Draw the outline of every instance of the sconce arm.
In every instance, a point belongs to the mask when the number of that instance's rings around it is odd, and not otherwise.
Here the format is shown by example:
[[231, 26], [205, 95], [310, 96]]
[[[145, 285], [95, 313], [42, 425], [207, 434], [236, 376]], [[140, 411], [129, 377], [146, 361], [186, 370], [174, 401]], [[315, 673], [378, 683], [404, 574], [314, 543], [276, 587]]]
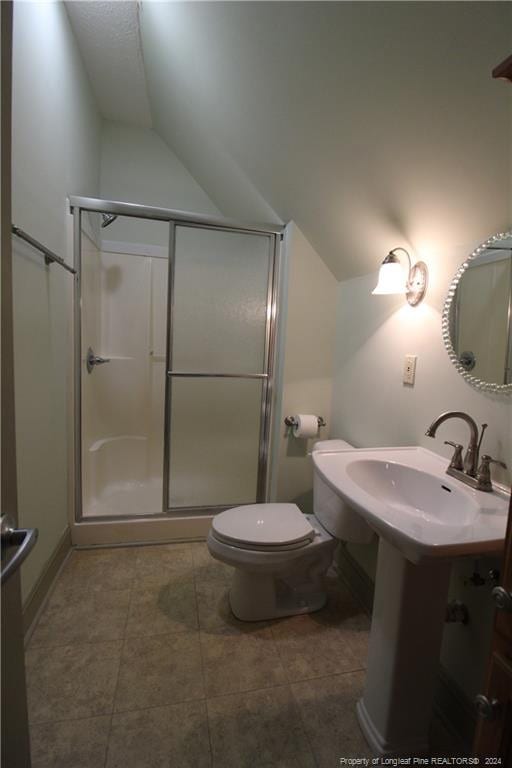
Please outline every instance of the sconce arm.
[[398, 250], [399, 251], [403, 252], [407, 257], [408, 263], [408, 283], [409, 281], [410, 275], [412, 267], [412, 263], [411, 258], [409, 253], [405, 248], [401, 247], [396, 247], [389, 252], [388, 256], [390, 255], [395, 256]]

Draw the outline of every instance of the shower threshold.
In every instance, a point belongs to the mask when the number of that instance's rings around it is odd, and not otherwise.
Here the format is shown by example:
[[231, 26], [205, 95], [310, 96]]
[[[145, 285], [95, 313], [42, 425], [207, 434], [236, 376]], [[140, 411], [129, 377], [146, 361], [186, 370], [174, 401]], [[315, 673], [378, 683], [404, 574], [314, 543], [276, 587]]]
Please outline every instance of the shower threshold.
[[214, 514], [202, 514], [181, 516], [177, 515], [136, 517], [128, 518], [84, 518], [79, 522], [70, 522], [72, 544], [76, 546], [106, 546], [158, 543], [168, 543], [180, 541], [189, 541], [206, 540]]

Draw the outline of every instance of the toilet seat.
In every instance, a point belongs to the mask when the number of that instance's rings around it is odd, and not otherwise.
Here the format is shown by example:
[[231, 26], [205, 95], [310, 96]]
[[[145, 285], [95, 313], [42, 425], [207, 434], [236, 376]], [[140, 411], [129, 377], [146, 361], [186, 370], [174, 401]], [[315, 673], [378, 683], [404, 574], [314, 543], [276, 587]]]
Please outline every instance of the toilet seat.
[[259, 551], [283, 551], [297, 549], [305, 547], [315, 539], [315, 531], [306, 517], [295, 504], [277, 503], [263, 503], [236, 507], [225, 511], [216, 516], [212, 523], [212, 533], [217, 540], [238, 548]]

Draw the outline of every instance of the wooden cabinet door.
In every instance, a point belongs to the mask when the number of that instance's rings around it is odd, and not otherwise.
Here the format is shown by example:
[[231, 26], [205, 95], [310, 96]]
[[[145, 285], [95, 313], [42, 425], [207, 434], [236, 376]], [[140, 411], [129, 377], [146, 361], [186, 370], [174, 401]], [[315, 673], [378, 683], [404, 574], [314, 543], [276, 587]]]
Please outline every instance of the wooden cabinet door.
[[492, 706], [494, 702], [494, 713], [490, 719], [481, 719], [478, 726], [475, 753], [482, 757], [494, 757], [501, 758], [500, 766], [512, 766], [512, 666], [504, 660], [500, 654], [493, 652], [491, 656], [487, 692], [487, 698]]
[[[512, 768], [512, 610], [505, 608], [497, 609], [491, 655], [489, 664], [485, 696], [489, 705], [486, 713], [488, 717], [480, 717], [477, 727], [474, 748], [475, 754], [481, 757], [491, 757], [502, 758], [498, 764], [502, 767]], [[502, 588], [512, 597], [512, 498], [511, 498], [501, 582]]]

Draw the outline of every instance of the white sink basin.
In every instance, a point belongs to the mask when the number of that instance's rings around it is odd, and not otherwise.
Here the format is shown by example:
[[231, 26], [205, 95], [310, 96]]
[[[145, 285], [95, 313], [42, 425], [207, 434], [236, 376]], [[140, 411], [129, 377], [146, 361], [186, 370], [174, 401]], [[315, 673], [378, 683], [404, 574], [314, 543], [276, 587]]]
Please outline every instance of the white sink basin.
[[446, 474], [448, 460], [420, 447], [357, 449], [338, 452], [313, 453], [313, 460], [318, 471], [327, 483], [351, 506], [356, 510], [377, 533], [395, 546], [413, 563], [428, 557], [450, 558], [499, 551], [503, 548], [508, 512], [508, 496], [503, 489], [489, 493], [474, 490]]
[[416, 520], [435, 526], [454, 526], [458, 527], [473, 524], [480, 510], [474, 498], [469, 498], [460, 488], [456, 488], [433, 475], [406, 465], [393, 462], [371, 459], [360, 459], [349, 463], [346, 468], [347, 475], [363, 490], [380, 500], [383, 504], [399, 513], [409, 516], [412, 522]]

